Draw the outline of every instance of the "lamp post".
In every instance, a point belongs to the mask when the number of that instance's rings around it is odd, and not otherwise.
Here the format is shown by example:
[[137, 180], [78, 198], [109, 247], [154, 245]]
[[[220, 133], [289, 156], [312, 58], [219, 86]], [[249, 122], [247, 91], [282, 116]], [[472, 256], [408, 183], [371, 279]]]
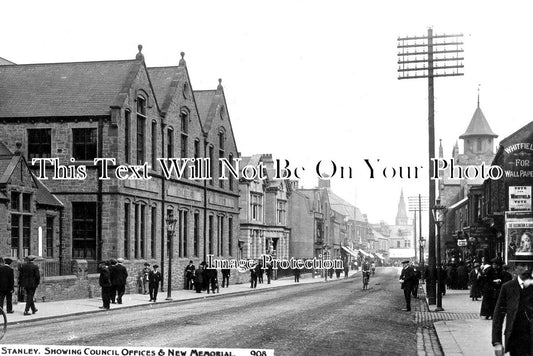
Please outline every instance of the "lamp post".
[[172, 266], [173, 244], [173, 239], [177, 220], [174, 216], [172, 210], [170, 210], [167, 217], [166, 221], [167, 225], [168, 249], [168, 256], [169, 264], [168, 262], [167, 285], [167, 296], [166, 300], [172, 300], [171, 293], [171, 282]]
[[421, 236], [419, 241], [420, 251], [420, 264], [423, 269], [424, 267], [424, 249], [426, 240], [422, 237]]
[[[326, 260], [328, 256], [328, 254], [327, 256], [329, 247], [327, 244], [324, 244], [322, 248], [322, 257], [323, 263], [325, 258]], [[325, 280], [326, 282], [328, 279], [328, 271], [324, 269], [323, 268]], [[322, 262], [322, 267], [324, 266], [324, 262], [323, 264]]]
[[435, 223], [437, 227], [437, 251], [436, 255], [437, 259], [437, 307], [435, 310], [436, 312], [443, 311], [442, 304], [442, 286], [441, 281], [442, 275], [441, 252], [440, 230], [442, 225], [444, 222], [444, 213], [446, 209], [445, 205], [441, 205], [440, 199], [437, 199], [435, 204], [432, 208], [433, 218]]

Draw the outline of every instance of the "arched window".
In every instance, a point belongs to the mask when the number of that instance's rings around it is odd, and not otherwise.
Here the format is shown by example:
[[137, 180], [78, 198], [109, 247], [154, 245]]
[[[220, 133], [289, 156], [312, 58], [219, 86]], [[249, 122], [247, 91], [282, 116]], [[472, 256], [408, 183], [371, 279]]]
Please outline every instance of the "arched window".
[[142, 165], [145, 161], [145, 140], [146, 112], [147, 114], [146, 107], [146, 98], [139, 95], [137, 98], [137, 106], [136, 104], [137, 112], [136, 110], [137, 118], [137, 164]]

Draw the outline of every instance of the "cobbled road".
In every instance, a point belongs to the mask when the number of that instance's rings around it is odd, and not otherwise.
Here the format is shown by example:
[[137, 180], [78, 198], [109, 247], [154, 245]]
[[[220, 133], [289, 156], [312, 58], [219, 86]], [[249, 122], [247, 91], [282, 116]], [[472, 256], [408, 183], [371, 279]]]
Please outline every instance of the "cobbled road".
[[2, 343], [11, 344], [172, 347], [253, 348], [274, 349], [276, 355], [416, 355], [416, 327], [412, 313], [400, 311], [403, 306], [403, 294], [400, 288], [396, 268], [378, 268], [376, 275], [370, 279], [370, 289], [363, 292], [360, 274], [355, 278], [331, 280], [326, 283], [296, 285], [237, 296], [222, 296], [209, 299], [135, 308], [49, 320], [10, 326]]

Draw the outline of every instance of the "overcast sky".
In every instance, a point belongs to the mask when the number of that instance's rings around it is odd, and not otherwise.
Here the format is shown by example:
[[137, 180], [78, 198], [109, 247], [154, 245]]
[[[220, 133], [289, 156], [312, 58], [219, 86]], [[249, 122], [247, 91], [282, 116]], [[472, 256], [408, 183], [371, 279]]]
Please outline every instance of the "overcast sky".
[[[463, 77], [437, 78], [435, 82], [436, 137], [443, 140], [445, 157], [450, 157], [453, 144], [466, 129], [477, 105], [477, 87], [481, 83], [481, 108], [499, 141], [533, 120], [530, 109], [533, 78], [533, 30], [531, 1], [518, 2], [462, 1], [328, 1], [93, 1], [12, 1], [2, 4], [1, 39], [0, 56], [17, 63], [61, 62], [124, 59], [134, 58], [140, 43], [148, 66], [178, 65], [180, 51], [185, 52], [193, 89], [215, 89], [218, 78], [222, 78], [238, 149], [244, 155], [272, 153], [275, 158], [288, 159], [292, 166], [303, 166], [307, 169], [300, 185], [311, 187], [316, 185], [315, 163], [322, 159], [333, 160], [339, 165], [353, 168], [354, 178], [332, 179], [333, 190], [367, 214], [371, 222], [394, 222], [400, 190], [404, 188], [405, 196], [427, 195], [428, 154], [427, 121], [427, 79], [397, 80], [397, 36], [426, 35], [428, 26], [432, 26], [435, 33], [464, 33], [465, 67]], [[380, 167], [423, 166], [419, 179], [371, 179], [364, 158], [374, 162], [380, 158]]]

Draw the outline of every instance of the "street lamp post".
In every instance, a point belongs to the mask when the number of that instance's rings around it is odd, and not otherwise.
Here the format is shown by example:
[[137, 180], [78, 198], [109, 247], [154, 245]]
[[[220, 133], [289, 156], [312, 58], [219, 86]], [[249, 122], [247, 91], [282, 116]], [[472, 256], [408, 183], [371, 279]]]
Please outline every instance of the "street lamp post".
[[419, 241], [420, 251], [420, 264], [423, 270], [424, 266], [424, 262], [425, 264], [424, 257], [424, 249], [426, 240], [422, 237], [421, 236]]
[[[323, 263], [325, 258], [327, 260], [328, 255], [329, 256], [328, 252], [329, 246], [326, 244], [324, 244], [323, 247], [322, 257], [323, 261]], [[327, 283], [328, 277], [328, 271], [323, 268], [325, 280]], [[322, 267], [324, 267], [324, 263], [323, 264], [322, 262]]]
[[167, 296], [166, 300], [172, 300], [171, 293], [171, 282], [172, 266], [173, 244], [173, 239], [177, 220], [174, 216], [172, 211], [170, 210], [167, 217], [166, 221], [167, 225], [167, 235], [169, 240], [168, 243], [168, 256], [169, 264], [168, 262], [167, 283]]
[[446, 208], [444, 205], [441, 205], [440, 199], [436, 199], [436, 204], [432, 208], [432, 210], [434, 221], [437, 227], [437, 251], [436, 255], [437, 259], [437, 307], [435, 310], [436, 312], [443, 311], [442, 304], [442, 286], [441, 282], [442, 274], [441, 251], [441, 241], [440, 229], [444, 222], [444, 212]]

